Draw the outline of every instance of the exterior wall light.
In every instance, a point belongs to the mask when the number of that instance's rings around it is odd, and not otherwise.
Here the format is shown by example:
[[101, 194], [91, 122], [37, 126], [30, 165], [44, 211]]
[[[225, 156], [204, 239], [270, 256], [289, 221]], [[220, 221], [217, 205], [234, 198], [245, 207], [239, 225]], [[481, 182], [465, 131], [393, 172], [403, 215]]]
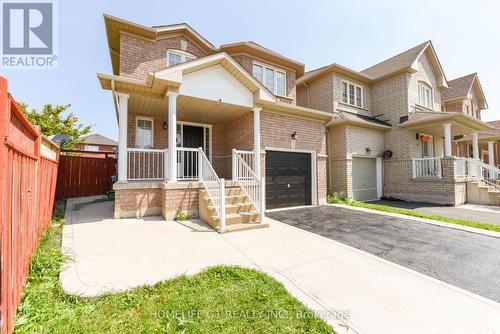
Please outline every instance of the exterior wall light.
[[296, 132], [293, 132], [291, 136], [292, 140], [297, 140], [298, 138], [298, 136]]

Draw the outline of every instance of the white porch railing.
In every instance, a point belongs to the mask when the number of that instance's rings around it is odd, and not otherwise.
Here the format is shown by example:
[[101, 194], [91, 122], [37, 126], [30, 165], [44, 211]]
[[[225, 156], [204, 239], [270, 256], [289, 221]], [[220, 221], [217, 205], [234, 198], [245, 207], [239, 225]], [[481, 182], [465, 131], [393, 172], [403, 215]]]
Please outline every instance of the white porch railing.
[[[245, 162], [251, 169], [253, 171], [255, 171], [255, 156], [253, 151], [234, 150]], [[233, 158], [233, 162], [235, 161]], [[233, 165], [233, 169], [234, 171], [234, 167]]]
[[177, 147], [177, 180], [198, 180], [199, 178], [198, 164], [199, 158], [199, 148], [193, 148]]
[[245, 160], [243, 156], [248, 158], [250, 152], [243, 152], [243, 155], [237, 150], [233, 149], [232, 159], [233, 173], [233, 180], [237, 182], [243, 190], [259, 213], [261, 218], [261, 223], [264, 223], [265, 200], [264, 189], [264, 178], [259, 178]]
[[435, 157], [431, 158], [412, 158], [412, 164], [413, 178], [441, 178], [442, 176], [441, 161], [441, 157]]
[[198, 170], [199, 180], [203, 185], [210, 200], [219, 218], [219, 231], [221, 232], [225, 230], [225, 182], [224, 178], [219, 179], [210, 162], [201, 148], [197, 148], [198, 156]]
[[476, 159], [470, 158], [457, 158], [457, 170], [459, 164], [463, 170], [463, 175], [459, 175], [462, 176], [469, 177], [483, 182], [496, 189], [496, 190], [500, 190], [500, 169]]
[[161, 180], [166, 178], [165, 168], [168, 157], [167, 153], [168, 149], [151, 149], [131, 148], [127, 148], [127, 180]]

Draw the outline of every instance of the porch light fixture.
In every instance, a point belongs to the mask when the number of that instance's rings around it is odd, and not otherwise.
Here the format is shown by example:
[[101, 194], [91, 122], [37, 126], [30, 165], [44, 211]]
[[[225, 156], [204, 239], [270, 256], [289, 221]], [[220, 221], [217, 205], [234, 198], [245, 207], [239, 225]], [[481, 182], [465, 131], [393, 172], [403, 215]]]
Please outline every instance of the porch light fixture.
[[166, 131], [167, 127], [167, 122], [165, 122], [167, 121], [163, 122], [162, 126], [164, 130], [165, 129]]
[[365, 150], [366, 154], [370, 155], [371, 153], [371, 149], [368, 147], [366, 147]]
[[292, 140], [297, 140], [298, 138], [298, 136], [296, 132], [293, 132], [291, 135]]

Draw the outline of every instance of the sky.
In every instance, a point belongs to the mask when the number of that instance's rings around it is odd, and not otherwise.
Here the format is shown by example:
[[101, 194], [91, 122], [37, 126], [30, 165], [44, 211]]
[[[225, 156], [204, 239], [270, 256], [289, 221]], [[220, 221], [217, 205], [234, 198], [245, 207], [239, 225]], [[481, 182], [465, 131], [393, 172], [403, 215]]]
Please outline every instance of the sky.
[[103, 19], [104, 13], [149, 26], [184, 22], [189, 24], [215, 46], [240, 41], [252, 40], [283, 55], [304, 63], [307, 71], [332, 63], [338, 63], [356, 70], [361, 70], [428, 40], [432, 40], [448, 80], [477, 71], [490, 108], [482, 113], [485, 121], [500, 119], [500, 2], [496, 1], [378, 0], [283, 1], [279, 0], [227, 1], [178, 1], [152, 0], [130, 1], [106, 0], [58, 0], [58, 68], [51, 70], [1, 70], [0, 74], [9, 80], [9, 90], [16, 100], [25, 102], [38, 109], [45, 104], [71, 104], [70, 110], [85, 124], [93, 124], [93, 131], [115, 139], [119, 136], [111, 93], [101, 89], [96, 74], [112, 72]]

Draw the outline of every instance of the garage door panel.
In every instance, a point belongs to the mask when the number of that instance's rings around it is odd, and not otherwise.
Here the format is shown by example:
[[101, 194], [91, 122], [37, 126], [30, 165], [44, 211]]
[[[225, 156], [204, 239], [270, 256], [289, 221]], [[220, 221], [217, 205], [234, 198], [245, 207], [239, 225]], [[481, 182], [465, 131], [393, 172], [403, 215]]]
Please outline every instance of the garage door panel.
[[311, 204], [311, 155], [302, 153], [269, 151], [266, 154], [266, 208], [272, 208], [287, 207]]
[[353, 159], [352, 170], [353, 186], [353, 196], [355, 200], [360, 201], [365, 201], [370, 200], [377, 199], [377, 183], [376, 160], [375, 158], [361, 158], [357, 157]]

